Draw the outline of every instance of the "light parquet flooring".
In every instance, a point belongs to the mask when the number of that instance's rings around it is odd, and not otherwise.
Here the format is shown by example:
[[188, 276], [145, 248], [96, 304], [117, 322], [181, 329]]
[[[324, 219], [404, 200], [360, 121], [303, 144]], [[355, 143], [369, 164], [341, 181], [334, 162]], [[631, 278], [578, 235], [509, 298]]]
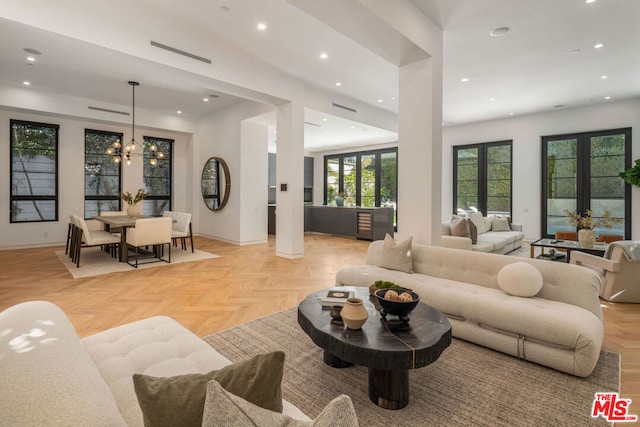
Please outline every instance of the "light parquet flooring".
[[[272, 236], [266, 244], [238, 246], [200, 237], [194, 238], [196, 248], [218, 254], [220, 258], [105, 275], [82, 279], [73, 279], [54, 253], [59, 247], [53, 247], [0, 251], [0, 311], [18, 303], [31, 300], [47, 300], [59, 305], [66, 313], [81, 337], [129, 322], [156, 315], [166, 315], [174, 318], [199, 336], [205, 336], [296, 305], [310, 292], [332, 286], [336, 271], [344, 266], [364, 263], [368, 242], [344, 238], [305, 234], [305, 258], [292, 260], [275, 256], [275, 241]], [[622, 397], [633, 399], [631, 413], [640, 415], [640, 304], [612, 304], [602, 301], [605, 318], [605, 335], [604, 348], [622, 354]]]

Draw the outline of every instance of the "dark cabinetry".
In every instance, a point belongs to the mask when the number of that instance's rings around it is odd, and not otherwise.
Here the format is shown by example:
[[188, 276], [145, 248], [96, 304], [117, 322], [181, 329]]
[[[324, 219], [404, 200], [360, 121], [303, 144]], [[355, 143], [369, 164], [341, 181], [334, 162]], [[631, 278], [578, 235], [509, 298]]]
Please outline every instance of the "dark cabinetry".
[[305, 231], [352, 237], [368, 240], [379, 240], [384, 239], [386, 232], [393, 236], [394, 231], [393, 220], [393, 208], [358, 208], [323, 206], [305, 206]]

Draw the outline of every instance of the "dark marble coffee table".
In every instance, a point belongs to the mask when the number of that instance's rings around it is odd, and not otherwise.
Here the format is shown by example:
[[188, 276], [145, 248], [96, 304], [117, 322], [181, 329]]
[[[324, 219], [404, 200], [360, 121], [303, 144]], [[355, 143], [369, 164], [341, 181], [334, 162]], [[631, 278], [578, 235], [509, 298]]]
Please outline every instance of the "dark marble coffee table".
[[437, 360], [440, 355], [451, 343], [451, 327], [447, 318], [440, 312], [421, 302], [416, 307], [410, 315], [408, 326], [394, 319], [397, 316], [387, 315], [387, 321], [382, 320], [367, 287], [343, 287], [347, 290], [354, 290], [355, 296], [363, 300], [369, 314], [369, 318], [361, 330], [349, 330], [340, 322], [333, 321], [329, 309], [323, 308], [320, 300], [326, 294], [327, 290], [318, 291], [309, 295], [298, 307], [298, 321], [302, 329], [310, 336], [314, 343], [324, 350], [324, 362], [330, 366], [340, 368], [356, 364], [368, 367], [369, 398], [379, 406], [388, 409], [399, 409], [405, 407], [409, 400], [409, 370], [423, 367]]

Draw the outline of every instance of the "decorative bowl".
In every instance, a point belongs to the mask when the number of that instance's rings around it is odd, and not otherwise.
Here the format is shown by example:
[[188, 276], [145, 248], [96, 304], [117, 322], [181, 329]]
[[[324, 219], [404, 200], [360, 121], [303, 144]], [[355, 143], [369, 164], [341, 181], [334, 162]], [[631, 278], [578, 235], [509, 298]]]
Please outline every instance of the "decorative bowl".
[[382, 309], [381, 315], [384, 317], [388, 314], [400, 316], [401, 320], [408, 321], [407, 315], [416, 307], [420, 300], [419, 294], [411, 291], [397, 289], [393, 289], [399, 295], [406, 292], [412, 296], [413, 300], [411, 301], [393, 301], [385, 299], [384, 296], [389, 289], [380, 289], [375, 292], [375, 295]]

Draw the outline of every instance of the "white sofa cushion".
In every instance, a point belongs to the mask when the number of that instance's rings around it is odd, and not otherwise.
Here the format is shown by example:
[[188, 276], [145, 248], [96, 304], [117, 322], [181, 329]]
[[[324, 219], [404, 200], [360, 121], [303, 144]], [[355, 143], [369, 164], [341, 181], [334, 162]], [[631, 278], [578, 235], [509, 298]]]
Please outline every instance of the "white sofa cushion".
[[502, 290], [510, 295], [524, 297], [533, 297], [540, 291], [543, 285], [543, 279], [541, 274], [533, 265], [522, 262], [516, 262], [502, 267], [498, 273], [497, 278], [498, 284]]
[[101, 376], [93, 360], [89, 356], [65, 314], [56, 305], [43, 301], [33, 301], [16, 305], [0, 313], [0, 376], [2, 383], [0, 395], [0, 425], [8, 426], [126, 426], [125, 421], [119, 411], [110, 389]]

